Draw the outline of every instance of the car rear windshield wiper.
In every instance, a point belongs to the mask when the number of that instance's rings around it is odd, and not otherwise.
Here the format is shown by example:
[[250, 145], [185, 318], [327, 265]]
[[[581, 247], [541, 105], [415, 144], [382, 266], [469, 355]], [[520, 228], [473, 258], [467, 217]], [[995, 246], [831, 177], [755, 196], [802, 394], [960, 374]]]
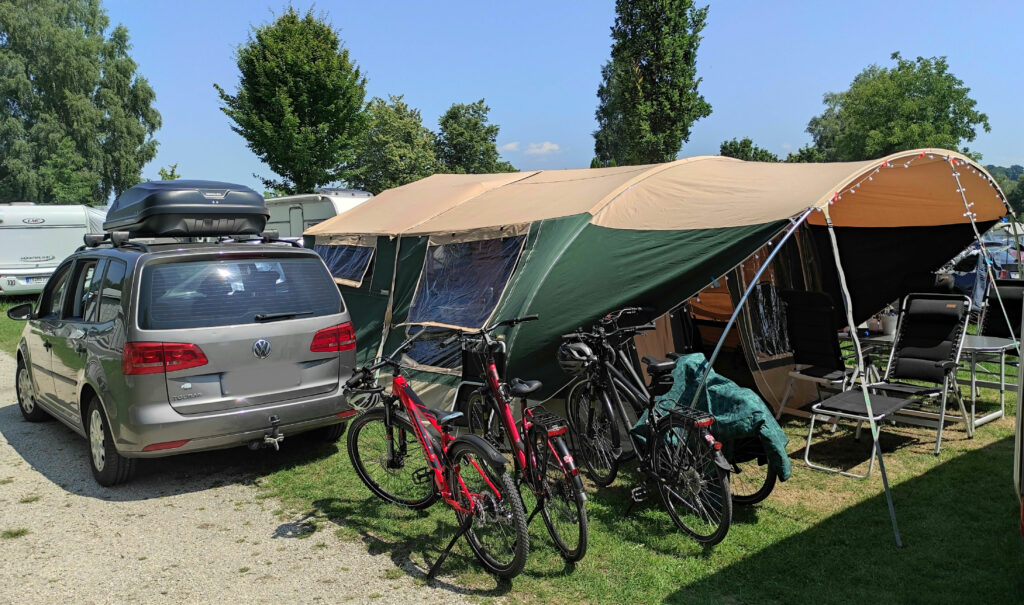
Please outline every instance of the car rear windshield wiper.
[[254, 321], [261, 322], [278, 320], [307, 315], [312, 315], [314, 311], [296, 311], [292, 312], [266, 313], [259, 313], [254, 316]]

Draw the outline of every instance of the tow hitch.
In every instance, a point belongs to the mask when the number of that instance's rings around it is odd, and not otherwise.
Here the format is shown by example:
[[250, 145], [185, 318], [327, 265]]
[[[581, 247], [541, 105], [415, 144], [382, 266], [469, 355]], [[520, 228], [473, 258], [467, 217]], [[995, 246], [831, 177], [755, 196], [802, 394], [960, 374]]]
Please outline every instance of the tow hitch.
[[263, 436], [262, 440], [255, 439], [249, 443], [250, 449], [255, 450], [265, 447], [272, 447], [278, 452], [280, 448], [280, 444], [284, 439], [284, 434], [279, 430], [280, 418], [276, 415], [272, 415], [269, 419], [271, 423], [271, 430]]

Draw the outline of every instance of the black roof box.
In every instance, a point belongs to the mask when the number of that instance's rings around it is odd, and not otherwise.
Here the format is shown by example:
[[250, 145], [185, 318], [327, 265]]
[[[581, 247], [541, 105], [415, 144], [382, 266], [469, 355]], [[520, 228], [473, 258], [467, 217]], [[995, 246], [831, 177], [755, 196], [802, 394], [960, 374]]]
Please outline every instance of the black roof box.
[[244, 234], [259, 234], [264, 230], [269, 214], [262, 195], [245, 186], [213, 181], [193, 180], [146, 181], [127, 190], [113, 202], [103, 225], [104, 231], [128, 231], [134, 236], [210, 236]]

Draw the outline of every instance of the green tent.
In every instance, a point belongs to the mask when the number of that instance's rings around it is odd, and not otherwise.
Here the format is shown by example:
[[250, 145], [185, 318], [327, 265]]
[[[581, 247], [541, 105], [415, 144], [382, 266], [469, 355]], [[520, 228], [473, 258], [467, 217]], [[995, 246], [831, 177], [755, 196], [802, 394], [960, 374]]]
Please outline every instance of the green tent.
[[[910, 276], [936, 269], [974, 239], [974, 225], [990, 224], [1006, 214], [1001, 194], [981, 167], [955, 151], [915, 150], [867, 162], [820, 164], [757, 163], [716, 156], [693, 157], [665, 164], [594, 169], [538, 171], [491, 175], [436, 175], [385, 192], [306, 231], [339, 283], [356, 325], [360, 363], [392, 349], [413, 329], [475, 328], [502, 318], [537, 313], [541, 319], [507, 331], [508, 376], [543, 379], [547, 396], [568, 382], [553, 361], [560, 335], [590, 323], [608, 311], [627, 305], [650, 305], [661, 316], [743, 266], [798, 220], [805, 235], [790, 242], [817, 284], [840, 295], [830, 248], [825, 262], [812, 262], [815, 255], [825, 254], [827, 216], [834, 222], [858, 321], [904, 292]], [[424, 371], [410, 378], [444, 387], [425, 397], [436, 401], [449, 397], [460, 376], [460, 354], [456, 347], [442, 348], [439, 339], [421, 339], [406, 358], [410, 366]], [[958, 166], [965, 189], [974, 195], [971, 218], [950, 172]]]

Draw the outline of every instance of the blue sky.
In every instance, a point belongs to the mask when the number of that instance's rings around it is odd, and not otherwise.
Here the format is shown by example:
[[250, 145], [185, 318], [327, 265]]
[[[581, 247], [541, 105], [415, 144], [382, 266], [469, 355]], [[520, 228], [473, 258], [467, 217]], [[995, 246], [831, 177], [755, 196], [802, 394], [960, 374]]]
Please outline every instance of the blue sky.
[[[947, 55], [951, 71], [962, 79], [991, 121], [992, 133], [981, 132], [969, 148], [983, 153], [983, 163], [1024, 164], [1024, 76], [1024, 40], [1020, 28], [1024, 12], [1015, 1], [864, 3], [800, 0], [711, 0], [708, 22], [698, 56], [699, 89], [712, 106], [713, 115], [696, 123], [681, 156], [716, 154], [722, 140], [746, 136], [780, 156], [810, 141], [804, 130], [809, 118], [821, 112], [824, 92], [845, 90], [855, 75], [870, 63], [889, 65], [893, 50], [909, 58]], [[421, 110], [426, 125], [434, 130], [437, 118], [454, 102], [470, 102], [483, 97], [491, 107], [490, 119], [502, 128], [497, 142], [504, 158], [523, 170], [588, 167], [593, 154], [594, 112], [601, 65], [609, 56], [615, 2], [578, 0], [505, 2], [409, 1], [356, 2], [321, 0], [314, 7], [337, 26], [351, 55], [368, 77], [368, 97], [403, 93], [407, 102]], [[163, 119], [158, 156], [142, 171], [146, 178], [156, 178], [158, 168], [176, 162], [183, 177], [233, 181], [263, 189], [251, 173], [271, 176], [220, 111], [214, 81], [233, 92], [239, 79], [233, 51], [246, 40], [251, 26], [271, 21], [287, 4], [261, 0], [104, 1], [111, 21], [129, 27], [135, 59], [155, 90]], [[293, 5], [303, 10], [312, 3], [297, 0]]]

